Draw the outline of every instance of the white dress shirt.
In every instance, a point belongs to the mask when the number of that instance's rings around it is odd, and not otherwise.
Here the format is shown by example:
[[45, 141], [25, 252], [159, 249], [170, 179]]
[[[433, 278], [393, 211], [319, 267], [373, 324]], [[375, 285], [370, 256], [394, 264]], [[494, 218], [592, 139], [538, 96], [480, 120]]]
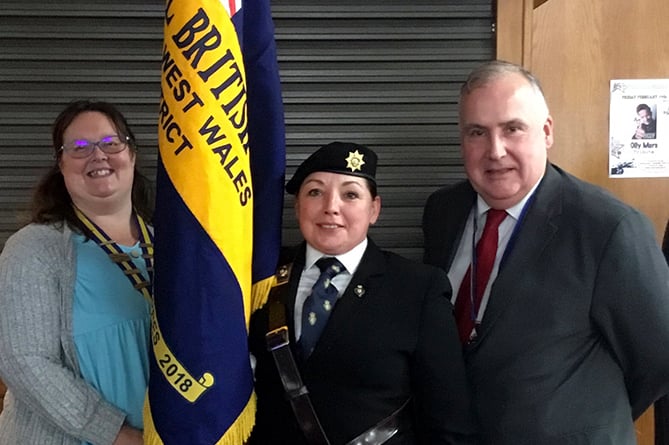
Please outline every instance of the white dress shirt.
[[[304, 303], [311, 291], [321, 272], [316, 263], [320, 258], [329, 256], [317, 250], [307, 243], [306, 249], [304, 270], [302, 270], [295, 300], [294, 314], [295, 338], [297, 342], [301, 336], [302, 314], [302, 310]], [[334, 256], [345, 266], [346, 271], [339, 273], [331, 280], [331, 284], [338, 290], [338, 298], [342, 295], [351, 280], [353, 275], [357, 269], [368, 244], [367, 237], [362, 242], [349, 251], [343, 254]]]
[[[474, 246], [481, 237], [487, 217], [486, 212], [491, 208], [478, 194], [476, 205], [472, 208], [454, 259], [448, 272], [449, 279], [453, 288], [452, 302], [454, 305], [463, 279], [472, 262]], [[511, 208], [505, 209], [508, 215], [501, 223], [498, 229], [498, 247], [492, 271], [484, 292], [476, 319], [476, 324], [480, 323], [488, 303], [491, 288], [497, 276], [500, 264], [507, 246], [525, 205], [536, 189], [541, 180], [541, 177], [527, 195], [517, 204]]]

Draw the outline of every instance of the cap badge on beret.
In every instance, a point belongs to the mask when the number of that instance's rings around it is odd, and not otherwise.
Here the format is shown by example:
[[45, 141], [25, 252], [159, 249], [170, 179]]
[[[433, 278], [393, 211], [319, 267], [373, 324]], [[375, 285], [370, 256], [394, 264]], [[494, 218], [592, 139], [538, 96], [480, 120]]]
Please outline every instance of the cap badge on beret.
[[361, 167], [365, 164], [364, 157], [364, 155], [360, 153], [357, 149], [355, 152], [349, 152], [347, 159], [346, 157], [347, 164], [346, 168], [350, 169], [352, 173], [356, 171], [356, 170], [361, 171]]
[[335, 141], [321, 147], [305, 159], [297, 168], [291, 179], [286, 184], [285, 189], [290, 194], [297, 194], [303, 182], [309, 175], [315, 172], [322, 172], [349, 175], [364, 178], [376, 185], [375, 175], [377, 160], [377, 156], [375, 152], [367, 147], [355, 143]]

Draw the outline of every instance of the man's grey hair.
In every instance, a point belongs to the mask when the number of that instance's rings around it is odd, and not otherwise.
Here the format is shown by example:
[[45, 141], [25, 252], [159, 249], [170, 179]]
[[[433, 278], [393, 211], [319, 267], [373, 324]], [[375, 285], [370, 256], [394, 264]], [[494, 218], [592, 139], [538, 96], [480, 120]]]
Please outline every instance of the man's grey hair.
[[509, 74], [518, 74], [525, 78], [535, 91], [543, 98], [545, 98], [542, 88], [538, 79], [526, 69], [519, 65], [501, 60], [494, 60], [485, 63], [477, 67], [471, 72], [462, 86], [460, 92], [461, 97], [472, 92], [475, 89], [482, 87], [491, 82], [499, 78]]

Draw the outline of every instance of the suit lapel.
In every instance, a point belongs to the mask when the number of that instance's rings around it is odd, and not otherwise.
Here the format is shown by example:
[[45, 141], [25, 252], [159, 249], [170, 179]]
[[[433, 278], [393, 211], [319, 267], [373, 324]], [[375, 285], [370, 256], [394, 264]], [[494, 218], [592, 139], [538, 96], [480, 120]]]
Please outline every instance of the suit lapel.
[[442, 257], [438, 264], [446, 271], [450, 270], [451, 265], [454, 259], [466, 225], [472, 207], [476, 202], [476, 193], [467, 181], [454, 195], [454, 200], [447, 205], [441, 205], [439, 209], [443, 211], [443, 231], [443, 245], [439, 246]]
[[504, 311], [510, 310], [516, 296], [515, 289], [517, 280], [539, 263], [539, 259], [545, 254], [546, 247], [558, 229], [554, 218], [562, 213], [562, 203], [563, 197], [560, 176], [552, 166], [548, 164], [546, 173], [535, 193], [535, 197], [529, 205], [524, 218], [517, 229], [516, 238], [511, 251], [506, 253], [506, 257], [491, 289], [491, 294], [481, 324], [478, 329], [479, 341], [473, 344], [479, 344], [492, 329], [496, 321]]

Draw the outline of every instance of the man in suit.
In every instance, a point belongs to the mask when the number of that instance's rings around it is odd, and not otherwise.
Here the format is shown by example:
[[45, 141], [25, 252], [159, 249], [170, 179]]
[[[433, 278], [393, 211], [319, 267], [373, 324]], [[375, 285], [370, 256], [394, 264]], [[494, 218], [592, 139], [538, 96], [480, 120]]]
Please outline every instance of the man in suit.
[[[324, 434], [332, 445], [346, 444], [382, 422], [410, 401], [397, 417], [400, 430], [386, 442], [362, 441], [354, 443], [406, 445], [468, 444], [475, 433], [468, 384], [450, 300], [450, 287], [445, 273], [437, 268], [410, 261], [392, 253], [379, 249], [367, 235], [369, 225], [376, 223], [382, 202], [377, 194], [375, 175], [377, 156], [370, 148], [351, 143], [334, 142], [319, 149], [303, 162], [286, 186], [287, 193], [295, 195], [295, 211], [304, 242], [287, 255], [292, 264], [292, 272], [280, 307], [285, 309], [291, 349]], [[250, 348], [257, 361], [255, 372], [258, 401], [256, 424], [250, 443], [263, 445], [276, 444], [298, 445], [308, 443], [297, 424], [306, 424], [302, 409], [295, 415], [288, 402], [274, 362], [265, 343], [265, 335], [276, 316], [271, 312], [275, 306], [271, 302], [252, 316], [250, 331]], [[334, 290], [334, 298], [316, 306], [312, 304], [319, 291], [321, 258], [336, 258], [339, 262], [334, 275], [323, 281], [325, 288]], [[319, 338], [314, 338], [313, 331], [322, 321], [324, 326]], [[373, 433], [368, 438], [379, 438], [381, 434]], [[291, 390], [291, 396], [303, 393]], [[321, 306], [330, 316], [320, 312]]]
[[[655, 445], [669, 445], [669, 395], [665, 395], [657, 400], [654, 405], [654, 409]], [[662, 244], [662, 251], [666, 261], [669, 265], [669, 220], [665, 227]]]
[[[556, 444], [623, 445], [636, 443], [633, 420], [669, 389], [669, 272], [647, 217], [597, 187], [579, 180], [547, 161], [547, 150], [553, 145], [553, 121], [538, 81], [520, 66], [495, 60], [475, 69], [462, 87], [459, 106], [461, 145], [468, 180], [431, 194], [424, 210], [425, 262], [445, 268], [454, 287], [454, 304], [471, 308], [461, 313], [465, 359], [484, 445]], [[463, 280], [483, 259], [477, 243], [489, 215], [505, 212], [495, 233], [497, 246], [492, 255], [492, 271], [486, 283]], [[471, 287], [482, 290], [479, 302]]]

